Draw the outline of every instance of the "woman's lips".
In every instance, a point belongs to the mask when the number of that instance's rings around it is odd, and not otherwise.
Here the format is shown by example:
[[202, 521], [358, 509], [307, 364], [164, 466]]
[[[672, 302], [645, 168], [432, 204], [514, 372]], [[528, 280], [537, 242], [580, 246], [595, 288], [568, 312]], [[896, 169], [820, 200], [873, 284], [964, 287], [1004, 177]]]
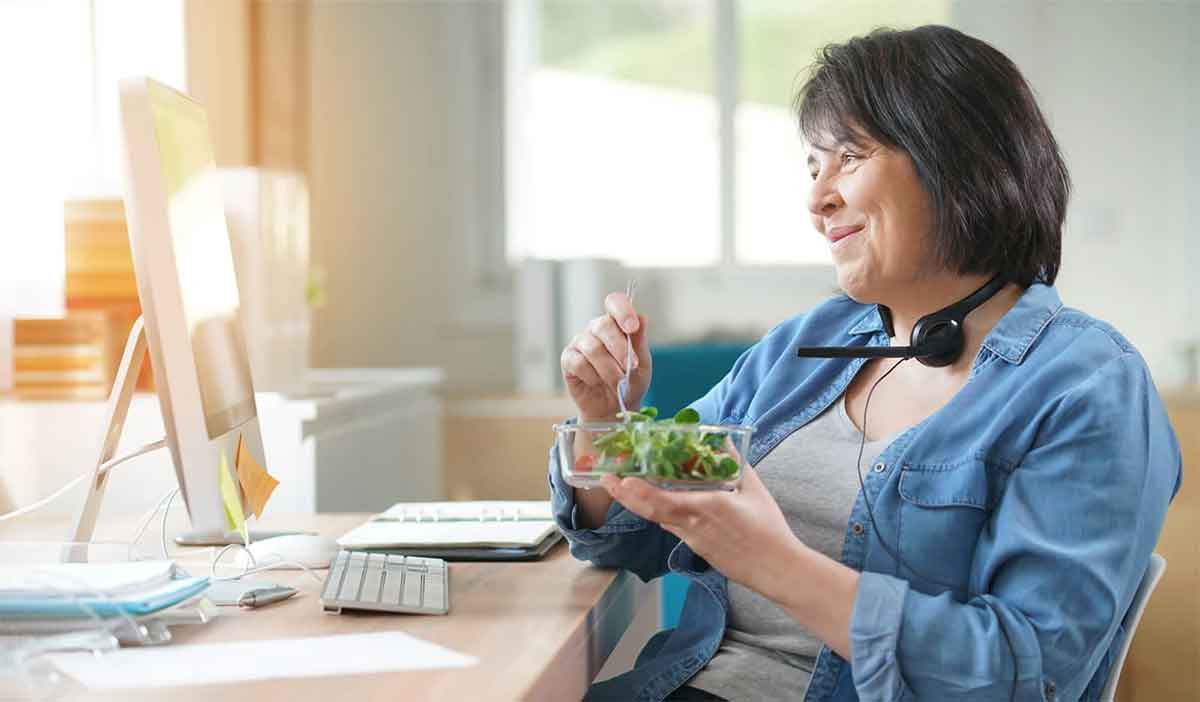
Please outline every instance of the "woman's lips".
[[830, 244], [835, 244], [840, 240], [852, 235], [862, 230], [865, 225], [855, 225], [851, 226], [842, 226], [831, 228], [827, 233]]

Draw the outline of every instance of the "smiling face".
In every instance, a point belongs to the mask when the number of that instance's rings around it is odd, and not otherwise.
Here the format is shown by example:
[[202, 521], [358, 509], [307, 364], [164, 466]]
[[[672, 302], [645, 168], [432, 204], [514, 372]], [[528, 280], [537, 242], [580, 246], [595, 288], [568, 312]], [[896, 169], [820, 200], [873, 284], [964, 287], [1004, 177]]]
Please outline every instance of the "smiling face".
[[859, 144], [823, 140], [813, 147], [807, 163], [814, 181], [808, 205], [814, 226], [828, 240], [840, 287], [853, 299], [862, 303], [884, 303], [902, 294], [905, 286], [940, 272], [933, 247], [933, 218], [928, 194], [922, 185], [910, 157], [902, 150], [887, 147], [868, 138], [862, 138]]

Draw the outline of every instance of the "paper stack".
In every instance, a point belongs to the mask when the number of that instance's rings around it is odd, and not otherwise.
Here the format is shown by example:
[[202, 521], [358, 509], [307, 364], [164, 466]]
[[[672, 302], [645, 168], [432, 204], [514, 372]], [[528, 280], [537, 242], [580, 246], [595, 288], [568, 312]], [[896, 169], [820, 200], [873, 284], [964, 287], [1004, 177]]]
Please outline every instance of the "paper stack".
[[207, 622], [215, 610], [202, 597], [209, 584], [208, 577], [187, 577], [171, 560], [109, 563], [59, 563], [0, 565], [0, 634], [47, 633], [99, 627], [133, 630], [124, 632], [137, 638], [146, 623], [155, 623], [159, 638], [165, 635], [165, 625], [187, 621]]

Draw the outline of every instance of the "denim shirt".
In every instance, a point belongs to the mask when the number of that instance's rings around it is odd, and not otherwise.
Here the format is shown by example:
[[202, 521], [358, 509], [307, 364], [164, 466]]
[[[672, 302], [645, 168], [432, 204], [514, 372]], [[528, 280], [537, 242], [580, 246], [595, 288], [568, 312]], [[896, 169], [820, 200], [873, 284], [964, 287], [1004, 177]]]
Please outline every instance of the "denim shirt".
[[[1181, 452], [1143, 358], [1113, 327], [1063, 305], [1053, 287], [1034, 284], [986, 336], [964, 387], [939, 411], [899, 435], [864, 472], [865, 488], [858, 495], [845, 531], [841, 562], [861, 573], [850, 622], [850, 662], [825, 647], [820, 652], [804, 699], [808, 702], [863, 700], [1010, 700], [1015, 668], [1017, 700], [1097, 700], [1124, 635], [1120, 625], [1141, 579], [1182, 474]], [[579, 529], [572, 489], [563, 482], [552, 450], [549, 471], [553, 512], [575, 556], [602, 566], [627, 568], [646, 581], [672, 570], [691, 578], [678, 627], [654, 635], [631, 671], [592, 686], [588, 699], [661, 700], [707, 664], [724, 636], [728, 606], [725, 577], [668, 532], [613, 503], [599, 529]], [[726, 377], [693, 405], [705, 423], [741, 423], [756, 427], [747, 459], [751, 465], [842, 395], [864, 360], [796, 358], [796, 345], [882, 346], [890, 343], [877, 310], [841, 295], [777, 326], [739, 359]], [[879, 533], [871, 527], [864, 498], [869, 498]]]

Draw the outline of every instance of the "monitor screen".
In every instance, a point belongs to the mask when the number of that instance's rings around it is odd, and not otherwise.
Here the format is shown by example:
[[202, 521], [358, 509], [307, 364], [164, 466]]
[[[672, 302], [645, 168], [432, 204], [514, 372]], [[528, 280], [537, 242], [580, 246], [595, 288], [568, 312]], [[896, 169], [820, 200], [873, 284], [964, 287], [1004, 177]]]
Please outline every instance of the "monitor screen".
[[238, 317], [239, 307], [236, 279], [223, 207], [222, 190], [209, 140], [207, 120], [203, 110], [189, 99], [151, 81], [148, 85], [153, 124], [167, 190], [168, 220], [185, 316], [209, 438], [216, 439], [256, 416], [250, 368]]

